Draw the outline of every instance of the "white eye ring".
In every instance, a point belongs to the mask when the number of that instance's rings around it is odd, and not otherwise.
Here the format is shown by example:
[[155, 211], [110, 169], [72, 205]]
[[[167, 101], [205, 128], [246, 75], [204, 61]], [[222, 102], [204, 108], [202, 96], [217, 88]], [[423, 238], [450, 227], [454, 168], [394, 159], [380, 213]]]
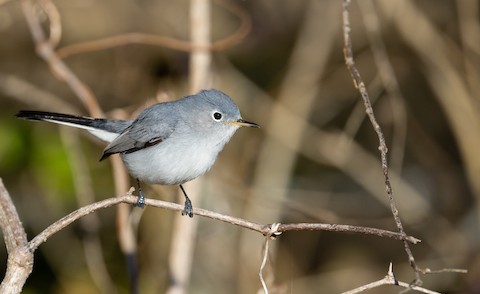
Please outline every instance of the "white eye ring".
[[219, 121], [221, 120], [223, 116], [222, 115], [220, 112], [214, 112], [212, 116], [214, 120]]

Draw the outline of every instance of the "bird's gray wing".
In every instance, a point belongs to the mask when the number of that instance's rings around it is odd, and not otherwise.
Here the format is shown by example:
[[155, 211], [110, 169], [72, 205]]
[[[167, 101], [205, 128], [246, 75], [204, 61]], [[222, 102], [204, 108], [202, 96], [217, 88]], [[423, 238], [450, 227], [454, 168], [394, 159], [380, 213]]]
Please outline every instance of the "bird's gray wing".
[[175, 110], [167, 107], [156, 107], [157, 105], [147, 109], [139, 115], [139, 117], [114, 140], [106, 147], [100, 160], [104, 159], [115, 153], [131, 153], [160, 143], [168, 139], [175, 129], [176, 122], [175, 117], [171, 112]]

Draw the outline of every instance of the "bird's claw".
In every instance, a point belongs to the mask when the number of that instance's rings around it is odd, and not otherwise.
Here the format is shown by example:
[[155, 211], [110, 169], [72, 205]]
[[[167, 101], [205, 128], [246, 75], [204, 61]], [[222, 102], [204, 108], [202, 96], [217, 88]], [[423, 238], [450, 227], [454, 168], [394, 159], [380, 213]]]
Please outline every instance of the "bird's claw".
[[140, 208], [144, 208], [145, 204], [145, 198], [143, 194], [144, 193], [140, 193], [140, 195], [139, 195], [136, 203], [135, 206]]
[[187, 198], [185, 202], [184, 209], [182, 211], [182, 215], [188, 215], [191, 219], [193, 216], [193, 207], [191, 202], [189, 198]]

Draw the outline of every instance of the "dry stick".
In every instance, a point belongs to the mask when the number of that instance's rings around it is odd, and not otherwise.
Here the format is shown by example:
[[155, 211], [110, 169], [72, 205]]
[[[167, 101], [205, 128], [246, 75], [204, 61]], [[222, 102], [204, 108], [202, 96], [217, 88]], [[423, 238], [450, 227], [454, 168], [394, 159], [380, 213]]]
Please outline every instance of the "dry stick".
[[58, 10], [51, 0], [40, 0], [38, 2], [47, 15], [49, 20], [50, 25], [49, 30], [48, 42], [51, 47], [54, 48], [60, 43], [62, 33], [61, 18]]
[[[193, 208], [194, 216], [201, 216], [220, 221], [258, 232], [264, 235], [276, 236], [285, 231], [314, 230], [357, 233], [373, 235], [401, 240], [405, 240], [409, 242], [416, 243], [420, 241], [416, 238], [395, 232], [380, 229], [356, 226], [323, 224], [319, 223], [305, 223], [279, 224], [278, 229], [272, 232], [272, 225], [268, 224], [260, 224], [248, 221], [244, 219], [234, 217], [199, 208]], [[132, 187], [129, 192], [123, 195], [103, 200], [80, 208], [76, 210], [52, 224], [31, 240], [28, 244], [28, 248], [32, 251], [36, 250], [40, 244], [44, 242], [53, 235], [80, 218], [102, 208], [106, 208], [121, 203], [136, 204], [138, 197], [131, 194], [134, 190]], [[146, 205], [154, 207], [178, 211], [182, 211], [184, 207], [180, 204], [154, 199], [146, 198]]]
[[[382, 130], [375, 117], [365, 85], [362, 80], [359, 72], [355, 65], [352, 48], [351, 37], [351, 29], [349, 17], [349, 5], [352, 0], [344, 0], [343, 5], [343, 20], [344, 42], [344, 56], [346, 64], [353, 80], [355, 86], [360, 92], [367, 114], [379, 140], [379, 148], [381, 159], [381, 164], [385, 182], [386, 190], [390, 203], [391, 210], [398, 230], [401, 235], [405, 235], [405, 233], [402, 222], [395, 204], [392, 186], [391, 185], [388, 170], [388, 165], [387, 154], [388, 150]], [[420, 273], [407, 240], [403, 240], [405, 250], [408, 256], [410, 266], [414, 269], [415, 277], [414, 284], [421, 284]]]
[[240, 25], [236, 31], [224, 38], [207, 45], [200, 45], [187, 41], [181, 40], [171, 37], [155, 35], [137, 32], [123, 34], [92, 41], [78, 43], [60, 48], [56, 51], [57, 55], [62, 58], [82, 53], [97, 51], [123, 46], [130, 44], [139, 44], [166, 47], [172, 49], [185, 52], [190, 52], [194, 50], [222, 51], [237, 44], [247, 36], [252, 27], [252, 22], [251, 18], [245, 9], [233, 2], [218, 1], [218, 3], [240, 19]]
[[26, 250], [27, 238], [26, 234], [14, 205], [8, 192], [5, 187], [1, 178], [0, 179], [0, 226], [2, 230], [8, 254], [8, 258], [7, 269], [3, 280], [0, 286], [0, 293], [4, 294], [15, 293], [20, 293], [25, 282], [32, 270], [33, 266], [33, 254]]
[[65, 216], [48, 227], [36, 236], [28, 243], [28, 247], [31, 251], [35, 251], [39, 245], [43, 243], [50, 237], [61, 230], [80, 218], [100, 209], [105, 208], [122, 203], [128, 203], [135, 204], [137, 197], [131, 194], [134, 190], [132, 187], [129, 192], [122, 196], [111, 198], [106, 199], [80, 208], [76, 210]]
[[399, 281], [394, 276], [392, 263], [390, 263], [388, 272], [386, 276], [382, 279], [365, 285], [359, 287], [342, 293], [343, 294], [354, 294], [363, 292], [378, 287], [385, 285], [395, 285], [400, 286], [409, 290], [410, 289], [415, 290], [419, 292], [431, 294], [440, 294], [434, 291], [417, 286], [413, 286], [407, 283]]
[[392, 146], [398, 147], [392, 150], [391, 163], [392, 169], [400, 173], [405, 153], [405, 148], [407, 129], [407, 115], [406, 111], [405, 100], [400, 90], [396, 75], [387, 54], [386, 48], [381, 36], [381, 27], [379, 19], [372, 0], [358, 2], [362, 15], [373, 56], [382, 83], [390, 97], [390, 101], [392, 109], [393, 123], [393, 131]]
[[422, 241], [412, 236], [408, 236], [404, 234], [375, 228], [358, 226], [348, 225], [333, 224], [311, 223], [296, 223], [294, 224], [281, 224], [277, 230], [278, 232], [291, 231], [318, 230], [324, 231], [339, 232], [347, 232], [364, 234], [369, 235], [375, 235], [381, 237], [386, 237], [395, 239], [400, 240], [405, 240], [415, 245]]
[[266, 234], [263, 251], [263, 256], [261, 265], [259, 271], [259, 277], [265, 294], [269, 294], [268, 288], [264, 279], [263, 275], [263, 271], [266, 265], [268, 259], [269, 247], [269, 243], [270, 239], [273, 239], [279, 234], [278, 229], [280, 225], [280, 223], [275, 223], [271, 225], [271, 228], [267, 234]]
[[[280, 224], [274, 235], [277, 236], [286, 231], [303, 231], [307, 230], [316, 231], [321, 231], [340, 232], [364, 234], [390, 238], [398, 240], [405, 240], [414, 244], [421, 242], [422, 241], [412, 236], [407, 236], [404, 234], [375, 228], [359, 226], [334, 224], [314, 223], [292, 223], [288, 224]], [[252, 230], [266, 235], [270, 232], [272, 225], [270, 224], [260, 224], [248, 221], [244, 219], [234, 217], [222, 214], [199, 208], [194, 208], [193, 212], [196, 215], [205, 217]], [[183, 211], [183, 206], [179, 204], [149, 199], [151, 205], [156, 207], [170, 209], [179, 211]]]

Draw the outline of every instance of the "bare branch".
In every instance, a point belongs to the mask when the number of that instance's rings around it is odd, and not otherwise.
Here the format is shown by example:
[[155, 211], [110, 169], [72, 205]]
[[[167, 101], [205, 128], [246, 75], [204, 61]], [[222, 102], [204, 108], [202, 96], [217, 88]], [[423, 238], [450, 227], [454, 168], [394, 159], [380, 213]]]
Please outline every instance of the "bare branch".
[[5, 187], [1, 178], [0, 179], [0, 226], [2, 230], [4, 239], [8, 253], [10, 253], [16, 248], [27, 243], [27, 236], [21, 222], [15, 207], [12, 201], [8, 192]]
[[424, 268], [426, 269], [420, 269], [423, 274], [429, 274], [448, 273], [460, 273], [464, 274], [468, 273], [468, 270], [464, 269], [454, 268], [447, 268], [436, 270], [432, 270], [428, 268]]
[[[19, 293], [33, 266], [33, 253], [38, 247], [52, 236], [77, 220], [95, 211], [122, 203], [126, 203], [134, 205], [137, 201], [137, 196], [132, 195], [133, 188], [124, 195], [103, 200], [83, 207], [76, 210], [52, 224], [27, 243], [25, 234], [22, 227], [19, 219], [14, 210], [13, 204], [6, 204], [11, 201], [0, 179], [0, 209], [2, 209], [0, 216], [0, 220], [9, 250], [9, 262], [7, 273], [0, 289], [11, 289], [11, 285], [15, 284], [17, 291], [1, 293]], [[282, 232], [292, 230], [325, 230], [330, 231], [362, 233], [398, 239], [413, 242], [418, 242], [418, 239], [393, 232], [370, 228], [340, 225], [320, 224], [284, 224], [264, 225], [198, 208], [194, 208], [194, 214], [225, 222], [255, 231], [261, 233], [269, 238], [277, 236]], [[182, 211], [184, 206], [177, 204], [154, 199], [146, 199], [146, 205], [173, 210]], [[14, 242], [7, 240], [13, 235], [18, 235]], [[12, 229], [11, 225], [16, 223], [17, 229]], [[264, 256], [262, 264], [267, 263]], [[24, 273], [22, 275], [16, 274], [20, 271]], [[264, 250], [268, 253], [268, 247]], [[259, 270], [262, 271], [265, 265]]]
[[[136, 204], [137, 200], [137, 196], [132, 195], [133, 189], [132, 187], [129, 192], [124, 195], [107, 199], [85, 206], [74, 211], [51, 225], [31, 240], [28, 244], [29, 248], [33, 251], [37, 249], [40, 244], [44, 242], [53, 235], [80, 218], [95, 211], [121, 203]], [[280, 224], [274, 235], [278, 235], [279, 233], [294, 230], [320, 230], [342, 232], [361, 233], [397, 239], [404, 239], [408, 242], [417, 243], [419, 240], [413, 237], [407, 236], [394, 232], [371, 228], [345, 225], [317, 224]], [[259, 224], [242, 219], [199, 208], [194, 208], [193, 211], [195, 215], [217, 220], [248, 229], [267, 235], [271, 230], [272, 225], [268, 224]], [[146, 205], [161, 208], [177, 211], [183, 211], [183, 205], [155, 199], [146, 199]]]
[[58, 45], [61, 39], [62, 32], [61, 19], [60, 14], [55, 6], [51, 0], [40, 0], [39, 3], [44, 11], [48, 15], [49, 23], [49, 35], [48, 42], [51, 47], [54, 48]]
[[363, 20], [375, 63], [380, 78], [385, 89], [389, 94], [390, 99], [392, 106], [392, 116], [394, 124], [394, 128], [392, 142], [392, 146], [397, 148], [392, 149], [391, 164], [393, 170], [395, 170], [399, 173], [401, 172], [402, 162], [404, 157], [407, 131], [407, 114], [405, 104], [405, 99], [402, 94], [395, 74], [393, 66], [388, 57], [386, 48], [381, 36], [381, 24], [372, 0], [358, 2], [359, 7], [363, 15]]
[[69, 225], [80, 218], [100, 209], [105, 208], [121, 203], [128, 203], [135, 204], [138, 198], [132, 195], [133, 189], [132, 187], [128, 193], [122, 196], [111, 198], [106, 199], [86, 206], [80, 208], [67, 215], [54, 223], [48, 227], [35, 237], [28, 243], [28, 246], [31, 251], [35, 251], [39, 245], [43, 243], [49, 238], [53, 235]]
[[390, 263], [389, 269], [387, 275], [383, 279], [370, 283], [348, 291], [341, 293], [344, 294], [354, 294], [363, 292], [385, 285], [394, 285], [399, 286], [405, 288], [409, 290], [414, 290], [422, 293], [435, 294], [440, 294], [437, 292], [424, 288], [407, 283], [399, 281], [395, 278], [392, 267], [392, 263]]
[[343, 232], [358, 233], [370, 235], [375, 235], [381, 237], [386, 237], [395, 239], [400, 240], [405, 240], [415, 245], [422, 241], [414, 237], [398, 233], [380, 229], [368, 227], [362, 227], [349, 225], [333, 224], [306, 223], [298, 223], [296, 224], [281, 224], [279, 227], [278, 232], [290, 231], [311, 230], [317, 230], [337, 232]]
[[279, 235], [278, 229], [280, 225], [279, 223], [276, 223], [271, 225], [271, 227], [269, 231], [266, 235], [264, 244], [263, 249], [263, 256], [261, 265], [259, 271], [259, 277], [265, 294], [269, 294], [268, 288], [263, 276], [263, 271], [267, 263], [269, 252], [269, 241], [275, 239], [277, 235]]
[[218, 4], [222, 6], [240, 19], [240, 25], [236, 31], [224, 38], [216, 41], [210, 44], [197, 44], [193, 42], [177, 39], [172, 37], [148, 34], [147, 33], [135, 32], [118, 35], [91, 41], [83, 42], [70, 45], [59, 48], [56, 52], [60, 58], [65, 58], [73, 55], [90, 52], [104, 50], [131, 44], [139, 44], [166, 47], [172, 49], [185, 52], [190, 52], [195, 50], [212, 51], [221, 51], [236, 45], [247, 36], [251, 29], [252, 25], [251, 17], [242, 7], [232, 2], [218, 1]]
[[[351, 29], [349, 15], [349, 5], [352, 0], [344, 0], [343, 5], [343, 21], [344, 43], [344, 54], [345, 62], [353, 80], [355, 86], [359, 91], [363, 101], [367, 115], [369, 118], [373, 128], [377, 135], [379, 142], [379, 148], [381, 160], [381, 165], [385, 181], [385, 185], [388, 198], [389, 198], [391, 210], [397, 227], [400, 234], [405, 235], [405, 233], [399, 213], [395, 203], [393, 189], [390, 180], [387, 155], [388, 149], [386, 145], [385, 138], [381, 128], [376, 119], [374, 113], [366, 87], [355, 64], [353, 53], [351, 37]], [[420, 273], [407, 240], [403, 240], [405, 250], [408, 256], [410, 266], [412, 267], [415, 273], [415, 283], [421, 284]]]
[[21, 290], [33, 267], [33, 253], [27, 250], [27, 237], [17, 212], [8, 192], [5, 187], [1, 178], [0, 179], [0, 226], [4, 236], [4, 240], [7, 248], [8, 256], [7, 270], [4, 278], [0, 286], [0, 293], [20, 293]]

